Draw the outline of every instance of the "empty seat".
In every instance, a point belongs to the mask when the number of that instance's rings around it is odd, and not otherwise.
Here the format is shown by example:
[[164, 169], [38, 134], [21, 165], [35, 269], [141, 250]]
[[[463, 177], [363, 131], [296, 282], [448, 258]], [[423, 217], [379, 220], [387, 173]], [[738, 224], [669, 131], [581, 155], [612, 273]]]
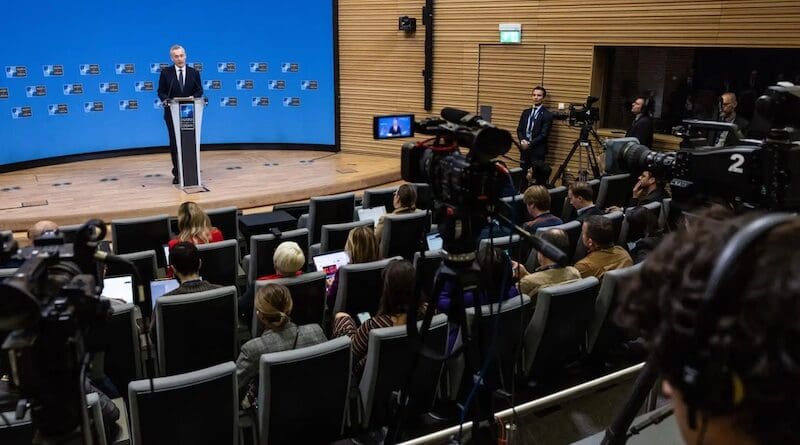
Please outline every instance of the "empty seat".
[[230, 286], [208, 291], [170, 296], [163, 296], [157, 300], [155, 310], [157, 333], [157, 350], [160, 375], [169, 375], [196, 370], [235, 359], [239, 353], [236, 332], [238, 324], [236, 287]]
[[423, 259], [420, 252], [415, 253], [413, 264], [417, 275], [417, 279], [422, 280], [422, 292], [428, 299], [430, 302], [430, 297], [433, 291], [434, 280], [437, 272], [443, 261], [443, 252], [440, 250], [436, 251], [428, 251], [424, 252], [425, 256]]
[[132, 262], [138, 271], [141, 282], [137, 280], [136, 275], [132, 273], [127, 266], [116, 262], [111, 262], [107, 263], [106, 276], [111, 277], [118, 276], [133, 275], [133, 286], [142, 285], [149, 305], [151, 301], [150, 288], [149, 283], [157, 279], [159, 275], [157, 264], [157, 253], [153, 250], [146, 251], [136, 252], [118, 255]]
[[371, 262], [356, 264], [347, 264], [338, 269], [339, 277], [338, 287], [333, 312], [346, 312], [355, 318], [359, 312], [368, 312], [372, 315], [376, 314], [383, 289], [383, 280], [382, 275], [383, 271], [390, 261], [399, 258], [390, 258]]
[[235, 239], [228, 239], [223, 241], [203, 244], [198, 244], [197, 247], [201, 261], [200, 274], [207, 282], [224, 286], [236, 285], [239, 266], [238, 241]]
[[387, 258], [391, 256], [400, 256], [410, 261], [413, 259], [414, 253], [424, 249], [425, 236], [428, 230], [428, 216], [427, 212], [421, 211], [416, 211], [412, 213], [402, 214], [390, 214], [385, 216], [383, 230], [380, 241], [380, 252], [382, 257]]
[[523, 370], [528, 376], [536, 378], [551, 378], [566, 362], [584, 357], [587, 350], [587, 329], [594, 312], [595, 303], [599, 288], [599, 281], [594, 277], [588, 277], [574, 282], [546, 287], [539, 291], [533, 315], [524, 333]]
[[524, 194], [520, 194], [515, 196], [501, 198], [501, 201], [509, 205], [510, 211], [504, 206], [500, 207], [500, 213], [512, 220], [516, 224], [521, 226], [525, 222], [530, 221], [532, 218], [527, 209], [527, 206], [524, 201]]
[[599, 208], [604, 209], [613, 206], [624, 208], [628, 205], [632, 195], [632, 190], [635, 180], [629, 173], [604, 176], [600, 179], [599, 191], [596, 191], [595, 205]]
[[209, 217], [212, 226], [215, 227], [221, 231], [225, 240], [237, 240], [239, 235], [239, 211], [237, 207], [225, 207], [207, 210], [206, 212]]
[[511, 179], [513, 186], [515, 190], [523, 191], [523, 188], [526, 183], [525, 172], [521, 167], [515, 167], [509, 169], [509, 175]]
[[321, 232], [321, 226], [327, 224], [332, 224], [349, 222], [353, 222], [354, 208], [355, 207], [354, 200], [355, 198], [353, 193], [343, 193], [345, 194], [316, 197], [312, 197], [309, 204], [309, 209], [306, 226], [309, 231], [309, 246], [320, 242]]
[[[619, 235], [618, 242], [620, 245], [625, 246], [627, 242], [636, 240], [642, 234], [631, 234], [627, 214], [627, 212], [633, 208], [628, 208], [626, 211], [626, 215], [623, 221]], [[661, 211], [661, 202], [652, 202], [643, 206], [654, 215], [656, 220], [660, 219]], [[634, 238], [630, 239], [632, 235]]]
[[237, 391], [236, 366], [232, 361], [199, 370], [173, 376], [157, 378], [150, 380], [132, 381], [128, 388], [132, 445], [217, 444], [238, 445], [239, 401]]
[[309, 214], [309, 202], [303, 202], [301, 203], [288, 203], [278, 204], [273, 207], [272, 211], [285, 211], [296, 219], [298, 219], [304, 214]]
[[298, 229], [290, 231], [283, 232], [280, 237], [270, 234], [255, 235], [250, 238], [250, 250], [247, 275], [250, 285], [259, 277], [275, 274], [275, 270], [273, 261], [274, 251], [280, 243], [287, 241], [292, 241], [298, 244], [306, 257], [308, 257], [308, 229]]
[[386, 212], [391, 213], [394, 209], [393, 201], [395, 192], [397, 191], [398, 187], [389, 187], [387, 188], [382, 188], [365, 190], [363, 195], [362, 206], [364, 208], [371, 208], [385, 206]]
[[141, 357], [141, 350], [137, 325], [138, 309], [132, 304], [111, 304], [111, 317], [107, 321], [102, 339], [104, 346], [104, 372], [120, 392], [124, 393], [130, 382], [142, 378], [144, 369]]
[[562, 210], [564, 206], [564, 202], [567, 201], [567, 196], [568, 192], [566, 187], [562, 186], [552, 188], [547, 190], [550, 195], [551, 201], [551, 213], [556, 215]]
[[138, 252], [148, 250], [155, 250], [158, 267], [166, 267], [166, 259], [163, 252], [163, 246], [168, 244], [171, 236], [168, 215], [157, 215], [155, 216], [115, 220], [111, 221], [112, 241], [114, 253], [119, 254]]
[[351, 349], [350, 338], [345, 336], [308, 347], [261, 355], [260, 362], [258, 404], [260, 443], [273, 445], [303, 443], [327, 443], [342, 437], [350, 389]]
[[626, 282], [639, 273], [641, 269], [641, 263], [630, 267], [607, 271], [604, 275], [595, 304], [593, 316], [590, 322], [587, 333], [587, 352], [591, 352], [599, 338], [604, 338], [606, 344], [602, 346], [608, 346], [608, 342], [613, 342], [617, 340], [617, 328], [610, 321], [610, 317], [616, 307], [618, 302], [619, 288], [620, 283]]
[[[256, 295], [261, 287], [268, 284], [278, 284], [286, 286], [289, 290], [292, 298], [293, 308], [290, 316], [293, 322], [298, 325], [313, 324], [323, 325], [323, 318], [325, 306], [326, 288], [326, 274], [322, 272], [312, 272], [298, 276], [255, 282]], [[254, 307], [253, 313], [252, 334], [255, 337], [261, 335], [263, 329], [256, 319]]]

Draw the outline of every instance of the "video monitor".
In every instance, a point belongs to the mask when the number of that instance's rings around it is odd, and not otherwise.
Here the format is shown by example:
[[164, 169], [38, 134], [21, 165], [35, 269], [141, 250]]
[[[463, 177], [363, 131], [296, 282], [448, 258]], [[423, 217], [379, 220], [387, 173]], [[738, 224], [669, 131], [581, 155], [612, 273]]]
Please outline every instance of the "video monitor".
[[407, 114], [405, 115], [374, 116], [373, 121], [373, 133], [374, 139], [388, 139], [410, 137], [414, 136], [414, 114]]

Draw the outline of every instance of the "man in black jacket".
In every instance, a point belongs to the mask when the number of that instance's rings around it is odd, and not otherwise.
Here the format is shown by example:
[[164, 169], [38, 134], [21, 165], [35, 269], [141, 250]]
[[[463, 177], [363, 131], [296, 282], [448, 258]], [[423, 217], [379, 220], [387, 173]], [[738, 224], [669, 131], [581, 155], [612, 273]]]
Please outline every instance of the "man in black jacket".
[[652, 148], [653, 144], [653, 131], [654, 133], [653, 122], [650, 113], [650, 99], [646, 96], [639, 96], [632, 103], [631, 111], [635, 116], [634, 120], [631, 127], [626, 133], [625, 137], [636, 137], [642, 145]]
[[544, 87], [536, 86], [532, 92], [533, 107], [524, 110], [520, 118], [517, 130], [521, 151], [521, 166], [526, 177], [529, 168], [533, 168], [533, 174], [536, 184], [543, 185], [548, 184], [550, 169], [545, 160], [548, 149], [547, 145], [554, 115], [543, 106], [543, 101], [547, 93]]
[[733, 135], [728, 131], [709, 131], [708, 138], [708, 145], [715, 147], [723, 147], [731, 144], [737, 139], [744, 138], [749, 126], [749, 122], [743, 117], [737, 114], [736, 109], [738, 104], [736, 95], [731, 92], [726, 92], [721, 95], [719, 113], [717, 120], [721, 122], [732, 123], [736, 125], [738, 129], [738, 134]]
[[176, 97], [203, 97], [203, 89], [199, 72], [186, 64], [186, 54], [184, 48], [179, 45], [173, 45], [170, 49], [170, 56], [174, 65], [161, 70], [158, 87], [158, 97], [164, 104], [164, 119], [166, 123], [169, 137], [169, 142], [172, 165], [173, 184], [178, 184], [177, 153], [177, 145], [170, 110], [165, 102]]

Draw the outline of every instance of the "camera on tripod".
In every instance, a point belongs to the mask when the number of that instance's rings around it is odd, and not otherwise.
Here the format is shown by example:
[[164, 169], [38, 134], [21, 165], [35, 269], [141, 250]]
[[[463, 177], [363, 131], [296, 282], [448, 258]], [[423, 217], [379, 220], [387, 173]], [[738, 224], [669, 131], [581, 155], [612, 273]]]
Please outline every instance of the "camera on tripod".
[[570, 126], [593, 126], [599, 119], [599, 108], [592, 105], [600, 99], [591, 95], [587, 97], [585, 104], [570, 104], [568, 108], [568, 112], [559, 112], [553, 113], [553, 118], [556, 120], [566, 120]]
[[[765, 95], [756, 100], [756, 121], [766, 122], [765, 139], [761, 141], [746, 140], [753, 145], [726, 146], [721, 148], [709, 147], [694, 148], [692, 142], [685, 142], [677, 152], [658, 152], [638, 143], [635, 138], [621, 138], [608, 141], [606, 153], [606, 173], [638, 172], [648, 170], [658, 177], [671, 180], [670, 184], [673, 200], [679, 208], [687, 209], [705, 201], [719, 199], [732, 204], [739, 209], [800, 210], [800, 145], [797, 141], [800, 137], [800, 86], [782, 84], [769, 87]], [[684, 138], [694, 138], [693, 132], [687, 131]], [[717, 126], [731, 124], [709, 123]], [[688, 121], [692, 125], [697, 126], [698, 122]]]

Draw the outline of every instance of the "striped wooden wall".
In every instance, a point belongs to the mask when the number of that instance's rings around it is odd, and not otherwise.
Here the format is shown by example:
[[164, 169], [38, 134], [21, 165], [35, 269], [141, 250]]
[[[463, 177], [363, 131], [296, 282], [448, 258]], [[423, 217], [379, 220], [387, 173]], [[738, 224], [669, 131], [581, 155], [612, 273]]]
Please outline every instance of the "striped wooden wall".
[[[748, 0], [653, 0], [591, 2], [567, 0], [435, 0], [434, 113], [447, 106], [476, 111], [477, 102], [494, 105], [494, 122], [513, 131], [519, 114], [529, 101], [531, 85], [539, 82], [542, 58], [544, 63], [543, 83], [548, 89], [547, 103], [552, 110], [559, 103], [582, 103], [590, 92], [599, 93], [599, 70], [593, 68], [595, 46], [709, 46], [800, 47], [800, 3], [796, 0], [774, 1]], [[372, 0], [339, 0], [341, 114], [342, 148], [349, 151], [397, 156], [400, 144], [396, 141], [372, 141], [371, 117], [376, 114], [411, 112], [424, 116], [422, 71], [424, 52], [424, 29], [421, 12], [424, 0], [398, 0], [391, 2]], [[560, 163], [577, 135], [576, 131], [558, 122], [551, 138], [552, 163]], [[522, 23], [523, 32], [522, 46], [493, 46], [499, 40], [498, 23]], [[397, 30], [397, 19], [401, 14], [418, 18], [418, 31], [409, 37]]]

